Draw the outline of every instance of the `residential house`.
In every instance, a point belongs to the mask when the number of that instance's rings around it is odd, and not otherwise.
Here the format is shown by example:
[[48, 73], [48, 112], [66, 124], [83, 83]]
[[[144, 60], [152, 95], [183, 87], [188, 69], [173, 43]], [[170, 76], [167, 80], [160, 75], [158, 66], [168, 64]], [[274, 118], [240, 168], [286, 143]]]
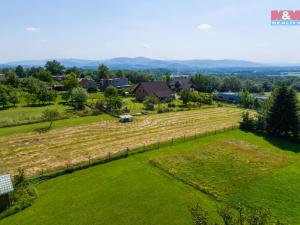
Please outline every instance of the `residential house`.
[[89, 78], [79, 78], [79, 83], [81, 87], [87, 90], [96, 90], [97, 88], [96, 82], [93, 79]]
[[160, 102], [165, 102], [170, 101], [174, 99], [174, 95], [171, 90], [166, 83], [167, 82], [159, 81], [152, 81], [148, 82], [141, 82], [133, 91], [138, 101], [143, 101], [146, 97], [150, 96], [154, 96], [158, 98]]
[[193, 91], [195, 88], [195, 84], [192, 78], [190, 77], [175, 77], [172, 81], [171, 79], [170, 85], [171, 89], [177, 92], [182, 90], [183, 89], [187, 89]]
[[54, 81], [59, 81], [57, 82], [62, 81], [66, 78], [65, 77], [64, 75], [54, 75], [53, 78]]
[[4, 211], [9, 205], [10, 204], [9, 193], [13, 192], [14, 191], [12, 182], [11, 177], [9, 174], [0, 174], [0, 212]]
[[[241, 100], [240, 94], [237, 92], [218, 92], [216, 96], [217, 100], [226, 102], [235, 104], [239, 104]], [[264, 96], [256, 94], [250, 94], [250, 95], [253, 99], [257, 99], [259, 101], [264, 101], [268, 99], [269, 98], [268, 96]]]
[[101, 89], [105, 89], [109, 86], [112, 86], [118, 88], [124, 88], [132, 86], [130, 84], [129, 86], [128, 79], [126, 78], [113, 78], [109, 79], [101, 79], [99, 83], [99, 84], [101, 88]]
[[5, 79], [5, 75], [4, 74], [0, 74], [0, 81], [4, 81]]
[[64, 91], [64, 85], [62, 84], [56, 84], [52, 86], [52, 89], [56, 91]]
[[240, 98], [239, 93], [235, 92], [218, 92], [216, 96], [217, 100], [226, 102], [230, 103], [239, 104], [240, 102]]

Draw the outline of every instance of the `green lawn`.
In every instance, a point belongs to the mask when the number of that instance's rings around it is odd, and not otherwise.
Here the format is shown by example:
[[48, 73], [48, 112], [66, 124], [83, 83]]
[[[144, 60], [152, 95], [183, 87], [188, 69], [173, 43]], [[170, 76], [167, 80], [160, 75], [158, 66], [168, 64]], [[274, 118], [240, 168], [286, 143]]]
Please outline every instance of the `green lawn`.
[[226, 140], [217, 140], [212, 143], [203, 144], [193, 148], [187, 147], [185, 153], [175, 153], [171, 155], [164, 156], [154, 159], [152, 163], [172, 175], [202, 191], [211, 195], [219, 200], [224, 200], [229, 195], [238, 191], [243, 186], [247, 186], [247, 184], [261, 176], [266, 175], [275, 169], [284, 167], [290, 164], [293, 160], [293, 158], [271, 149], [244, 141], [232, 139]]
[[[31, 207], [0, 222], [0, 225], [27, 224], [98, 224], [123, 225], [130, 224], [157, 225], [192, 224], [191, 218], [188, 211], [189, 207], [198, 202], [211, 213], [212, 222], [218, 220], [215, 211], [222, 202], [240, 202], [248, 205], [270, 207], [274, 215], [293, 224], [300, 224], [300, 197], [298, 193], [300, 189], [300, 163], [298, 153], [300, 149], [300, 144], [274, 139], [261, 137], [253, 134], [236, 130], [230, 132], [214, 135], [140, 154], [56, 178], [45, 182], [38, 185], [39, 197]], [[206, 195], [198, 186], [193, 185], [191, 181], [205, 184], [209, 188]], [[223, 201], [217, 201], [211, 190], [215, 190], [219, 195]], [[238, 165], [241, 169], [239, 174]], [[157, 166], [153, 166], [155, 161]]]
[[[91, 116], [77, 117], [66, 119], [65, 119], [54, 121], [51, 130], [60, 128], [64, 128], [76, 126], [84, 124], [88, 124], [93, 122], [97, 122], [107, 120], [115, 120], [117, 119], [107, 114], [101, 114], [97, 116]], [[48, 127], [49, 123], [50, 122], [40, 122], [42, 123], [37, 123], [25, 125], [17, 126], [10, 127], [0, 128], [0, 136], [14, 135], [24, 133], [36, 131]]]
[[36, 107], [32, 107], [20, 105], [14, 108], [4, 109], [6, 110], [0, 110], [0, 127], [6, 126], [9, 125], [16, 125], [21, 124], [32, 123], [41, 121], [42, 112], [46, 109], [56, 109], [61, 113], [65, 113], [66, 110], [72, 108], [64, 106], [60, 104], [55, 104], [53, 105]]
[[[72, 107], [61, 104], [63, 101], [60, 94], [54, 103], [50, 105], [40, 106], [28, 106], [23, 96], [20, 99], [20, 103], [16, 107], [12, 107], [7, 109], [0, 109], [0, 127], [15, 126], [27, 124], [39, 123], [43, 120], [41, 119], [42, 113], [45, 109], [57, 109], [64, 118], [69, 117], [75, 117], [82, 112], [75, 112]], [[99, 93], [89, 93], [89, 103], [94, 103], [100, 98], [101, 94]], [[38, 127], [41, 125], [35, 125], [32, 127]]]

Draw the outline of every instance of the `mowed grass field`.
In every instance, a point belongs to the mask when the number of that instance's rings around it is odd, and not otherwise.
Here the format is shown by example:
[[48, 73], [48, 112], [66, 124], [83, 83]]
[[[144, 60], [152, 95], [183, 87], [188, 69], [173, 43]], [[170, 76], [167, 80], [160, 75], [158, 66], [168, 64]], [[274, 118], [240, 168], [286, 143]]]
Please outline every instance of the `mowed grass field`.
[[209, 211], [211, 223], [219, 221], [216, 211], [219, 207], [226, 203], [240, 202], [249, 206], [271, 208], [274, 217], [279, 218], [292, 224], [300, 224], [300, 198], [299, 194], [300, 186], [300, 165], [298, 152], [300, 148], [300, 144], [276, 139], [262, 137], [239, 130], [235, 130], [215, 135], [209, 136], [132, 156], [49, 180], [38, 185], [39, 197], [32, 206], [19, 213], [0, 221], [0, 225], [59, 224], [67, 225], [96, 224], [125, 225], [129, 224], [160, 225], [192, 225], [189, 208], [197, 203]]
[[114, 154], [127, 148], [132, 149], [146, 145], [178, 138], [185, 136], [190, 136], [237, 125], [241, 118], [242, 109], [230, 107], [220, 107], [218, 108], [213, 108], [172, 113], [159, 114], [137, 117], [133, 123], [120, 123], [116, 120], [103, 121], [61, 129], [51, 130], [45, 133], [41, 133], [33, 132], [15, 135], [11, 135], [0, 137], [0, 163], [7, 172], [16, 173], [18, 168], [24, 168], [29, 176], [44, 171], [82, 162], [101, 157], [105, 157], [109, 153]]

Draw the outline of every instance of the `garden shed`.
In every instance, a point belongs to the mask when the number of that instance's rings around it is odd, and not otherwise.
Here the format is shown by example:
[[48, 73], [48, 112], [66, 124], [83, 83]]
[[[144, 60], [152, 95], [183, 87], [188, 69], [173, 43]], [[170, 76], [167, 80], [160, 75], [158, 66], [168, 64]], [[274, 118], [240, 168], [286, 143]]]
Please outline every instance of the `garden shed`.
[[124, 115], [120, 116], [120, 117], [119, 121], [122, 122], [132, 122], [133, 118], [131, 115]]
[[14, 191], [13, 186], [12, 180], [10, 174], [0, 174], [0, 212], [4, 210], [9, 206], [10, 202], [9, 197], [9, 193], [13, 192]]

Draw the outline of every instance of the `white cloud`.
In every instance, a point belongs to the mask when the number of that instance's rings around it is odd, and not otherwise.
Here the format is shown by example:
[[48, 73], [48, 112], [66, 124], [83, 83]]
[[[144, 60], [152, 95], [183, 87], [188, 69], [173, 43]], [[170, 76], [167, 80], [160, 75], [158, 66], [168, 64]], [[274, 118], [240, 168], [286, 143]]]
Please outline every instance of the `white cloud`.
[[151, 47], [147, 44], [143, 44], [142, 47], [146, 49], [149, 49]]
[[40, 30], [40, 28], [34, 27], [28, 27], [27, 26], [26, 31], [32, 32], [36, 32]]
[[213, 29], [212, 28], [212, 26], [208, 24], [202, 24], [197, 27], [199, 30], [204, 30], [202, 31], [207, 30]]

